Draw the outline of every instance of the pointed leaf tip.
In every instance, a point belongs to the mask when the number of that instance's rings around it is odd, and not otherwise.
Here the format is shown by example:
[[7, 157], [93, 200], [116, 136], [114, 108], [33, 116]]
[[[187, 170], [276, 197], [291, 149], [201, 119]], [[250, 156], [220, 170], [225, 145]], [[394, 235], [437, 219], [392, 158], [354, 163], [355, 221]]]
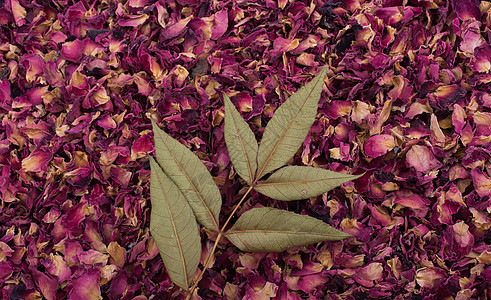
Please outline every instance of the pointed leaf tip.
[[352, 236], [336, 229], [325, 223], [309, 216], [296, 214], [292, 212], [266, 207], [254, 208], [241, 215], [238, 220], [224, 235], [231, 242], [242, 251], [255, 252], [280, 252], [296, 246], [303, 246], [323, 241], [335, 241], [344, 239]]
[[264, 130], [263, 137], [258, 150], [257, 163], [257, 174], [256, 179], [260, 179], [261, 177], [274, 170], [283, 166], [298, 150], [305, 139], [313, 123], [314, 123], [319, 101], [324, 83], [324, 79], [327, 72], [327, 67], [323, 67], [319, 74], [307, 84], [292, 95], [278, 108]]
[[286, 166], [273, 173], [267, 180], [260, 182], [254, 186], [255, 190], [271, 198], [278, 200], [287, 201], [305, 199], [323, 194], [342, 184], [361, 177], [363, 175], [352, 175], [335, 172], [318, 168], [302, 166]]
[[158, 248], [167, 272], [174, 283], [187, 291], [195, 274], [198, 266], [201, 253], [201, 241], [198, 230], [198, 225], [192, 210], [184, 196], [178, 188], [162, 170], [158, 163], [150, 156], [151, 177], [150, 182], [151, 203], [152, 203], [150, 226], [150, 230]]
[[192, 209], [199, 223], [210, 229], [218, 231], [219, 227], [218, 222], [219, 214], [222, 203], [220, 192], [208, 170], [198, 157], [190, 150], [178, 141], [174, 139], [158, 127], [156, 123], [152, 120], [155, 144], [155, 148], [156, 160], [162, 169], [171, 179], [183, 193]]
[[258, 145], [253, 132], [236, 109], [227, 95], [223, 92], [224, 102], [225, 118], [224, 135], [229, 155], [233, 165], [239, 176], [245, 180], [251, 186], [254, 179], [257, 167], [257, 157]]

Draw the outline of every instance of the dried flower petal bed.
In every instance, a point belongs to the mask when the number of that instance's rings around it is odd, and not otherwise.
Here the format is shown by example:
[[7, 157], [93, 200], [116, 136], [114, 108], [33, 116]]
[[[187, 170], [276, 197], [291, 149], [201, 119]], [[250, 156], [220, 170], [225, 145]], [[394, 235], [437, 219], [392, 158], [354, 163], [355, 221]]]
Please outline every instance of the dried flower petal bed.
[[[485, 299], [490, 296], [491, 159], [491, 2], [474, 0], [428, 1], [244, 1], [218, 2], [183, 0], [76, 1], [6, 0], [0, 10], [0, 299], [167, 299], [184, 297], [168, 278], [149, 230], [149, 166], [147, 157], [154, 149], [149, 117], [153, 117], [167, 132], [191, 149], [204, 161], [223, 193], [223, 212], [228, 214], [244, 190], [230, 163], [223, 136], [223, 107], [219, 94], [226, 92], [259, 138], [278, 105], [326, 65], [330, 66], [317, 119], [293, 163], [367, 175], [314, 199], [287, 203], [274, 201], [276, 207], [311, 215], [357, 237], [353, 239], [296, 248], [282, 253], [244, 254], [223, 240], [213, 264], [198, 286], [201, 299], [297, 299], [426, 298]], [[253, 207], [271, 205], [271, 200], [254, 192], [241, 212]], [[206, 243], [203, 258], [210, 251]]]

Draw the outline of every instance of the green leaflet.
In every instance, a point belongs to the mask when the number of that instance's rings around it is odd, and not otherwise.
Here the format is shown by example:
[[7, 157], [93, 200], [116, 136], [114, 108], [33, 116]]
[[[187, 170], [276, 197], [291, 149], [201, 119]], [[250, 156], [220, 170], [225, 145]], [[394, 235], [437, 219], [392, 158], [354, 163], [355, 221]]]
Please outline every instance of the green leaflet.
[[254, 186], [255, 190], [273, 199], [286, 201], [304, 199], [320, 195], [344, 183], [358, 178], [363, 175], [350, 175], [317, 168], [302, 166], [286, 166], [273, 173], [267, 180], [260, 182]]
[[324, 66], [317, 76], [285, 101], [275, 112], [265, 129], [258, 151], [257, 162], [258, 168], [256, 180], [270, 172], [284, 165], [296, 152], [300, 147], [315, 120], [318, 104], [324, 83], [324, 78], [328, 69]]
[[242, 214], [238, 220], [225, 234], [229, 241], [241, 250], [251, 252], [280, 252], [292, 247], [306, 245], [323, 241], [338, 241], [352, 236], [344, 233], [317, 219], [308, 216], [296, 214], [292, 212], [266, 207], [261, 208], [254, 208]]
[[186, 147], [168, 135], [158, 127], [152, 119], [152, 121], [155, 143], [156, 160], [165, 173], [169, 176], [186, 198], [194, 213], [198, 222], [210, 229], [218, 231], [218, 218], [222, 203], [220, 192], [215, 183], [211, 175], [203, 164], [196, 155]]
[[242, 178], [251, 186], [255, 178], [255, 174], [257, 167], [257, 156], [258, 146], [254, 134], [247, 123], [243, 119], [230, 100], [228, 96], [224, 92], [224, 104], [225, 116], [224, 135], [229, 155], [235, 169], [241, 178]]
[[162, 170], [154, 159], [150, 157], [151, 174], [150, 187], [152, 208], [151, 212], [150, 229], [152, 235], [155, 240], [166, 269], [170, 277], [174, 283], [185, 290], [189, 288], [192, 279], [197, 269], [201, 253], [201, 241], [198, 230], [198, 225], [191, 209], [184, 196], [178, 188]]

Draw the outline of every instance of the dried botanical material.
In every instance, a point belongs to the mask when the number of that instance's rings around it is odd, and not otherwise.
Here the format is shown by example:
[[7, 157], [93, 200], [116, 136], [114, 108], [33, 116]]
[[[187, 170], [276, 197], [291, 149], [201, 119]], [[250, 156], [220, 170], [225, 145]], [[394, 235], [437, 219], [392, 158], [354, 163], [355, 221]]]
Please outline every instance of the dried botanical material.
[[[224, 131], [224, 103], [221, 94], [225, 92], [259, 143], [278, 107], [327, 65], [317, 112], [307, 137], [302, 140], [286, 164], [364, 176], [321, 195], [299, 201], [274, 201], [252, 189], [238, 211], [239, 215], [254, 207], [272, 206], [316, 218], [355, 237], [346, 240], [305, 246], [257, 257], [255, 263], [241, 263], [242, 252], [222, 239], [195, 293], [203, 299], [242, 299], [268, 297], [299, 299], [424, 298], [484, 299], [491, 272], [489, 265], [490, 198], [488, 184], [491, 177], [489, 123], [491, 108], [490, 2], [473, 0], [381, 1], [205, 1], [183, 0], [74, 1], [6, 0], [0, 8], [0, 231], [0, 299], [29, 299], [46, 298], [171, 299], [183, 297], [179, 286], [172, 283], [149, 231], [152, 204], [150, 197], [151, 173], [147, 156], [156, 156], [150, 118], [203, 162], [223, 200], [217, 223], [222, 224], [246, 192], [244, 183], [229, 156]], [[212, 250], [208, 242], [202, 248], [203, 258]], [[213, 241], [214, 235], [206, 229], [203, 238]]]

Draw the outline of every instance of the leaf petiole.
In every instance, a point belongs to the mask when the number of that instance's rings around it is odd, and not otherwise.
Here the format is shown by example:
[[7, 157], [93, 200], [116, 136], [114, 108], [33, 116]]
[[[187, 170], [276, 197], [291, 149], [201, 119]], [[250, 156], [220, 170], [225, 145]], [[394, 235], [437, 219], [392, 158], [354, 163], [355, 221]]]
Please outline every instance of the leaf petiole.
[[231, 220], [233, 216], [244, 201], [253, 188], [254, 186], [255, 185], [251, 185], [243, 196], [230, 215], [218, 233], [218, 234], [212, 249], [209, 254], [204, 263], [203, 268], [195, 281], [192, 286], [189, 290], [186, 296], [186, 300], [192, 299], [191, 298], [191, 297], [198, 284], [201, 280], [204, 274], [208, 267], [209, 262], [210, 263], [211, 259], [214, 255], [219, 242], [224, 233], [224, 230], [228, 224]]

